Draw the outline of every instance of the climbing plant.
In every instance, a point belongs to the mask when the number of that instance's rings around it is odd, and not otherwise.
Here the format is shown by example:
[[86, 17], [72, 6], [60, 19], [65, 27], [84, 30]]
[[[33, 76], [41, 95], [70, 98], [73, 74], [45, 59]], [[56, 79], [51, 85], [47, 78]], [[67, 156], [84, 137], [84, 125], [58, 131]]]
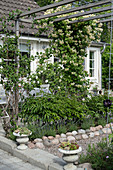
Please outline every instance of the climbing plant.
[[[50, 19], [45, 19], [36, 22], [38, 26], [39, 32], [39, 34], [44, 31], [44, 32], [47, 31], [49, 32], [50, 43], [50, 47], [45, 50], [45, 53], [41, 53], [37, 55], [38, 58], [37, 75], [39, 78], [41, 83], [49, 83], [50, 85], [50, 89], [53, 93], [60, 91], [66, 92], [72, 95], [73, 93], [75, 94], [79, 94], [85, 92], [85, 96], [86, 95], [89, 84], [87, 79], [88, 75], [86, 71], [84, 69], [84, 65], [85, 57], [87, 56], [86, 52], [86, 48], [90, 45], [92, 41], [99, 41], [101, 36], [102, 28], [101, 29], [102, 24], [97, 24], [96, 20], [84, 22], [74, 24], [70, 24], [68, 23], [74, 19], [65, 20], [57, 22], [53, 21], [59, 18], [58, 16]], [[60, 7], [46, 11], [45, 14], [47, 14], [57, 12], [65, 9], [69, 9], [72, 5], [65, 5], [67, 6]], [[55, 63], [49, 63], [48, 61], [52, 56], [53, 54]], [[48, 28], [52, 28], [49, 31], [48, 30]], [[66, 15], [62, 15], [62, 17], [64, 16]], [[73, 13], [74, 14], [77, 12]], [[80, 17], [83, 18], [85, 17]]]
[[[8, 18], [1, 18], [2, 32], [1, 31], [3, 44], [0, 48], [1, 64], [0, 72], [1, 76], [1, 83], [5, 89], [6, 94], [8, 99], [8, 103], [6, 109], [10, 108], [9, 122], [8, 126], [6, 123], [5, 126], [6, 134], [8, 134], [11, 128], [16, 128], [18, 116], [18, 109], [19, 101], [21, 101], [24, 96], [22, 92], [26, 90], [26, 93], [35, 87], [40, 87], [41, 84], [46, 83], [50, 84], [50, 90], [53, 95], [57, 92], [60, 92], [60, 94], [66, 95], [71, 98], [72, 95], [78, 95], [82, 94], [83, 96], [87, 94], [87, 90], [89, 86], [88, 80], [86, 78], [88, 75], [84, 68], [84, 61], [86, 56], [86, 49], [94, 40], [99, 41], [102, 29], [100, 24], [98, 24], [96, 20], [78, 23], [70, 25], [69, 23], [72, 19], [56, 22], [53, 20], [58, 19], [58, 16], [56, 17], [40, 20], [42, 21], [36, 21], [34, 20], [33, 24], [37, 25], [37, 32], [36, 36], [40, 36], [42, 32], [49, 36], [50, 41], [49, 48], [45, 49], [45, 53], [39, 53], [35, 56], [27, 57], [26, 55], [21, 57], [20, 49], [19, 51], [18, 46], [18, 39], [17, 35], [11, 35], [14, 31], [14, 20], [16, 20], [17, 14], [21, 13], [21, 11], [18, 11], [10, 13]], [[36, 74], [30, 74], [29, 71], [30, 66], [30, 62], [34, 60], [37, 56], [37, 67]], [[56, 12], [67, 9], [71, 8], [72, 4], [71, 4], [53, 9], [46, 11], [46, 14]], [[54, 63], [49, 63], [49, 59], [54, 55]]]

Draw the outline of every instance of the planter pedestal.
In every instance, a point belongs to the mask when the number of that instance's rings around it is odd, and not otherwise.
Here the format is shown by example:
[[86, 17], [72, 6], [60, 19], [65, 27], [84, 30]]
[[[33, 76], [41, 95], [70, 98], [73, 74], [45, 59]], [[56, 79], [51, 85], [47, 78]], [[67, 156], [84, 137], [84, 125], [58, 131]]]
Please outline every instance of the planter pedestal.
[[67, 165], [64, 166], [64, 170], [76, 170], [77, 168], [77, 167], [75, 164], [74, 166], [74, 162], [78, 161], [79, 158], [78, 153], [79, 153], [83, 150], [82, 149], [80, 146], [79, 149], [75, 150], [67, 151], [69, 150], [64, 150], [60, 148], [59, 147], [59, 152], [63, 153], [62, 159], [65, 161], [66, 161]]
[[[29, 140], [28, 135], [24, 135], [24, 134], [21, 135], [18, 133], [13, 132], [13, 135], [17, 137], [16, 140], [19, 144], [19, 146], [17, 146], [17, 149], [22, 150], [24, 150], [28, 148], [29, 147], [25, 144], [27, 144]], [[31, 134], [30, 133], [30, 135], [31, 135]]]

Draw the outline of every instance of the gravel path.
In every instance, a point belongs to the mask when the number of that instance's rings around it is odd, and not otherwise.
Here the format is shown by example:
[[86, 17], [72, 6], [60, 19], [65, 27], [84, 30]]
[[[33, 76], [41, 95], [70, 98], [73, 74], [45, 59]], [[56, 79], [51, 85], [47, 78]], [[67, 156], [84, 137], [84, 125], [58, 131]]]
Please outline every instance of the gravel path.
[[[95, 146], [97, 142], [98, 144], [101, 140], [102, 141], [103, 138], [106, 138], [106, 135], [104, 134], [105, 135], [97, 136], [94, 138], [89, 138], [85, 140], [81, 140], [77, 142], [78, 144], [78, 145], [82, 147], [82, 152], [80, 152], [86, 154], [87, 153], [87, 149], [89, 144], [92, 145], [94, 144]], [[62, 157], [62, 155], [58, 150], [58, 145], [54, 145], [51, 147], [47, 147], [43, 150], [49, 151], [48, 152], [55, 155], [59, 157]]]

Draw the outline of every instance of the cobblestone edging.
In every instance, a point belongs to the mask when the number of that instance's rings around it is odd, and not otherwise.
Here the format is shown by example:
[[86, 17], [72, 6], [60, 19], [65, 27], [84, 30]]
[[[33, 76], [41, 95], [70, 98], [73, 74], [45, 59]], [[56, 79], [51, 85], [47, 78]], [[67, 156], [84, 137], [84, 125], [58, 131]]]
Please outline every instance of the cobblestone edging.
[[51, 136], [45, 137], [47, 136], [43, 136], [42, 139], [38, 138], [37, 138], [33, 141], [28, 143], [28, 147], [32, 149], [34, 148], [38, 148], [43, 149], [46, 147], [51, 147], [53, 145], [57, 145], [61, 143], [62, 142], [68, 141], [72, 143], [80, 140], [85, 140], [90, 138], [94, 138], [98, 136], [102, 136], [104, 134], [111, 134], [113, 129], [113, 123], [108, 123], [110, 124], [106, 124], [103, 128], [101, 125], [99, 125], [95, 127], [90, 127], [90, 129], [84, 130], [85, 129], [80, 129], [77, 131], [68, 132], [65, 134], [62, 133], [61, 135], [56, 135], [55, 137]]

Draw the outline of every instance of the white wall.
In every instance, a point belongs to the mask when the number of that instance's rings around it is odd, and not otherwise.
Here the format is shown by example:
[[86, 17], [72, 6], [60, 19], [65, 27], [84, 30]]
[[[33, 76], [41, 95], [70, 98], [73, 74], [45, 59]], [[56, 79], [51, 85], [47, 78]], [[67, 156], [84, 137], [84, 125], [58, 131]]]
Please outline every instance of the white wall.
[[[99, 48], [95, 47], [88, 47], [86, 50], [87, 53], [87, 57], [85, 59], [85, 69], [89, 74], [89, 52], [90, 50], [95, 52], [95, 59], [94, 66], [95, 68], [94, 77], [86, 77], [86, 79], [89, 79], [93, 84], [91, 85], [91, 89], [97, 85], [98, 85], [98, 89], [101, 89], [101, 59], [100, 46]], [[41, 38], [27, 37], [23, 36], [19, 38], [19, 42], [22, 43], [27, 44], [28, 39], [29, 40], [31, 47], [31, 52], [30, 50], [31, 55], [35, 56], [37, 52], [44, 52], [44, 49], [48, 47], [49, 45], [49, 39]], [[34, 62], [33, 60], [31, 63], [31, 73], [35, 73], [37, 67], [38, 61], [37, 57]], [[54, 57], [52, 56], [50, 60], [47, 62], [52, 62], [53, 64], [54, 60]], [[0, 41], [1, 46], [3, 44], [1, 40]]]

